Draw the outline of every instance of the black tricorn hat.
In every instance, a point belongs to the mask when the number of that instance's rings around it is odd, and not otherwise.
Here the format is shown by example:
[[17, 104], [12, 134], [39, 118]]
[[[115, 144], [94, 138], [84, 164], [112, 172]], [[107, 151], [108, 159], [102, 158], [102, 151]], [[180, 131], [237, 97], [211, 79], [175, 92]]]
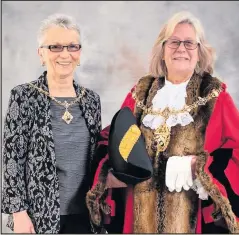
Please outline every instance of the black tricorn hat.
[[153, 171], [152, 164], [148, 155], [143, 137], [140, 130], [137, 125], [136, 119], [132, 112], [128, 107], [124, 107], [115, 114], [112, 120], [110, 128], [108, 143], [108, 148], [109, 160], [113, 169], [112, 174], [118, 179], [123, 182], [127, 184], [135, 185], [148, 179], [152, 177]]

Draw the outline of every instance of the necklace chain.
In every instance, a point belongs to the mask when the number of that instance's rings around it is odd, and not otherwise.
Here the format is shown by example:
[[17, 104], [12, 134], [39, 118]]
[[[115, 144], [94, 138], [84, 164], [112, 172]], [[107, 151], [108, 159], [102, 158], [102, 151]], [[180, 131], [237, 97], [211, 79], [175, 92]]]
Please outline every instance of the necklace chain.
[[207, 102], [213, 98], [218, 97], [218, 96], [221, 91], [221, 89], [214, 89], [210, 94], [203, 98], [202, 97], [198, 97], [198, 100], [193, 103], [194, 104], [189, 105], [185, 105], [182, 109], [178, 110], [173, 110], [175, 109], [170, 110], [168, 107], [163, 110], [160, 110], [154, 111], [152, 106], [148, 108], [147, 107], [147, 106], [143, 104], [143, 101], [140, 101], [137, 97], [135, 92], [134, 90], [132, 95], [136, 102], [136, 105], [143, 110], [146, 114], [159, 115], [163, 116], [166, 120], [170, 115], [174, 115], [185, 112], [189, 112], [194, 109], [201, 105], [205, 105]]
[[82, 87], [81, 86], [81, 91], [79, 96], [74, 99], [74, 100], [69, 103], [66, 101], [62, 102], [58, 100], [54, 97], [49, 94], [50, 93], [37, 86], [31, 83], [29, 83], [30, 85], [31, 86], [38, 90], [39, 92], [44, 94], [50, 98], [58, 104], [62, 106], [66, 109], [62, 117], [63, 120], [69, 125], [73, 118], [73, 116], [68, 110], [68, 108], [76, 103], [81, 100], [85, 93], [85, 89]]
[[190, 105], [186, 105], [180, 110], [170, 110], [168, 107], [162, 110], [160, 110], [154, 111], [152, 106], [148, 108], [144, 103], [143, 101], [138, 99], [135, 90], [133, 91], [132, 96], [135, 100], [136, 104], [136, 106], [143, 110], [145, 114], [159, 115], [163, 117], [164, 119], [164, 124], [160, 126], [156, 129], [153, 132], [154, 137], [153, 138], [152, 144], [151, 146], [152, 150], [156, 152], [156, 156], [158, 156], [159, 152], [161, 152], [165, 151], [169, 143], [170, 139], [171, 131], [171, 127], [170, 127], [166, 124], [166, 120], [168, 119], [170, 115], [176, 115], [180, 113], [187, 112], [189, 112], [194, 109], [201, 105], [205, 105], [207, 102], [213, 98], [218, 97], [222, 89], [218, 88], [220, 89], [213, 89], [211, 93], [205, 97], [203, 98], [198, 96], [198, 100], [194, 102], [194, 103]]

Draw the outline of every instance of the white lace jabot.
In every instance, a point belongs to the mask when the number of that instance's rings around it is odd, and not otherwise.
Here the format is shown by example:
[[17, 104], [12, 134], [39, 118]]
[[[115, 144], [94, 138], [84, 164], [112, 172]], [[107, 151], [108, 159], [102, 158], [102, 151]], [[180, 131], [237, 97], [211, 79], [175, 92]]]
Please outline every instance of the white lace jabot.
[[[157, 91], [156, 95], [155, 96], [152, 101], [153, 111], [157, 111], [161, 110], [162, 112], [167, 106], [170, 110], [174, 109], [175, 110], [179, 110], [183, 108], [185, 104], [185, 98], [187, 97], [186, 88], [187, 85], [190, 79], [185, 82], [178, 84], [174, 84], [169, 81], [165, 79], [165, 83], [164, 87]], [[176, 115], [170, 115], [168, 119], [166, 120], [166, 124], [171, 127], [176, 125], [179, 124], [183, 126], [187, 125], [192, 122], [193, 122], [193, 118], [191, 116], [188, 112], [184, 112]], [[157, 128], [164, 123], [164, 119], [162, 116], [158, 115], [147, 114], [142, 121], [145, 126], [148, 127], [152, 129], [156, 129]]]

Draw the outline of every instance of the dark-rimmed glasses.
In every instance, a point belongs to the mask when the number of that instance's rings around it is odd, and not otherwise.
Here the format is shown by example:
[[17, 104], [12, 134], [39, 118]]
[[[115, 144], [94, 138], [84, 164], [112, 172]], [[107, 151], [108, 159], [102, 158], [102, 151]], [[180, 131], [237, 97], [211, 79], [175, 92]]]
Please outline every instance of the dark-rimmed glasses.
[[82, 44], [72, 44], [70, 45], [65, 46], [61, 45], [47, 45], [39, 47], [41, 48], [46, 48], [50, 50], [52, 52], [62, 52], [66, 46], [68, 52], [75, 52], [80, 50], [82, 46], [80, 45]]
[[175, 39], [167, 39], [169, 40], [165, 41], [166, 44], [169, 48], [176, 49], [182, 44], [180, 43], [183, 43], [185, 48], [189, 50], [193, 50], [197, 48], [199, 45], [199, 43], [193, 40], [187, 40], [183, 41]]

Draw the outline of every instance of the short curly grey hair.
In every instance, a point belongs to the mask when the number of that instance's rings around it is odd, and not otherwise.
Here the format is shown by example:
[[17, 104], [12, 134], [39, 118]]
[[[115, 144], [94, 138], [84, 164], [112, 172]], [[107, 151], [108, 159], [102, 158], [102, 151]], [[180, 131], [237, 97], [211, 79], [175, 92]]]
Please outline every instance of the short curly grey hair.
[[79, 35], [79, 44], [80, 42], [80, 31], [79, 27], [75, 21], [72, 17], [64, 14], [54, 14], [52, 15], [51, 15], [47, 18], [41, 22], [41, 25], [38, 32], [38, 38], [37, 36], [39, 48], [41, 46], [42, 46], [44, 39], [45, 32], [50, 28], [55, 26], [62, 27], [62, 28], [75, 30]]

